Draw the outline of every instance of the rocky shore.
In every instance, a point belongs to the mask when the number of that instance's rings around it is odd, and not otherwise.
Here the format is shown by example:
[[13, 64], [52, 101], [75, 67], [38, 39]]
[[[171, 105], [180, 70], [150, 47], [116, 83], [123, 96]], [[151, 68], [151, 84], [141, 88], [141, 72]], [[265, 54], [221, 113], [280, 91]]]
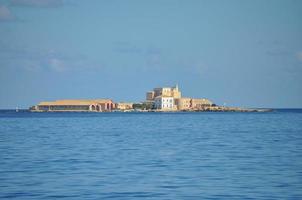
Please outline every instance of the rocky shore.
[[146, 109], [136, 109], [122, 110], [116, 112], [270, 112], [274, 110], [272, 109], [254, 108], [244, 108], [234, 107], [216, 106], [211, 106], [207, 107], [204, 107], [199, 109], [195, 109], [177, 110], [166, 110]]

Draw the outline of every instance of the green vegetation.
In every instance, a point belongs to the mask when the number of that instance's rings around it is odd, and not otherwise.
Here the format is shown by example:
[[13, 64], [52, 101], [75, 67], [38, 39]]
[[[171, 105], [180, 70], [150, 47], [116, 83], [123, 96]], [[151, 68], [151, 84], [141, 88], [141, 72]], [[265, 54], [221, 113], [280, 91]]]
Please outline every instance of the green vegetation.
[[133, 109], [148, 110], [152, 109], [152, 104], [144, 103], [135, 103], [137, 104], [133, 104]]

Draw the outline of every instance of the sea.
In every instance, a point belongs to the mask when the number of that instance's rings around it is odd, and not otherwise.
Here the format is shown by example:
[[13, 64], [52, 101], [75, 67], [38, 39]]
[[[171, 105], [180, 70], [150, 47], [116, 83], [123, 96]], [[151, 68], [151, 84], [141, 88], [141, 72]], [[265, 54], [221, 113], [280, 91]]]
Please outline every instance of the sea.
[[275, 109], [271, 112], [251, 113], [210, 112], [162, 113], [31, 113], [27, 111], [0, 110], [0, 199], [104, 199], [157, 199], [161, 200], [188, 199], [225, 199], [229, 200], [238, 199], [302, 199], [302, 109]]

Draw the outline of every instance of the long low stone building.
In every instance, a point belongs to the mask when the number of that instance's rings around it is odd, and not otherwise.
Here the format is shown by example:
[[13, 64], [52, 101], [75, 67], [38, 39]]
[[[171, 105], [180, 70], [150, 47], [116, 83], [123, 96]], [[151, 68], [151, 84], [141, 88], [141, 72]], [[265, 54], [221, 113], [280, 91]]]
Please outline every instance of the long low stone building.
[[115, 108], [118, 110], [128, 110], [133, 109], [133, 104], [135, 103], [129, 102], [120, 102], [115, 104]]
[[200, 109], [204, 109], [202, 108], [207, 107], [214, 105], [214, 103], [208, 99], [200, 98], [193, 98], [183, 97], [181, 98], [175, 99], [175, 104], [177, 105], [177, 109], [180, 110]]
[[74, 112], [109, 112], [115, 108], [115, 106], [114, 102], [110, 99], [101, 99], [87, 100], [83, 99], [85, 100], [59, 100], [47, 102], [41, 102], [37, 105], [32, 107], [30, 110], [35, 112], [65, 112], [69, 111]]

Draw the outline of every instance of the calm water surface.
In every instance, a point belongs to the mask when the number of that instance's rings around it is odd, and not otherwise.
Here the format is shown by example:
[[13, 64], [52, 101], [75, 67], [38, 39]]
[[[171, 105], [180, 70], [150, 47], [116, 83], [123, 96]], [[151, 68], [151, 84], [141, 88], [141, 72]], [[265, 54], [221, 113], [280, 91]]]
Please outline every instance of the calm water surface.
[[108, 113], [29, 113], [5, 111], [0, 111], [0, 199], [140, 199], [302, 199], [302, 110], [278, 110], [270, 113]]

